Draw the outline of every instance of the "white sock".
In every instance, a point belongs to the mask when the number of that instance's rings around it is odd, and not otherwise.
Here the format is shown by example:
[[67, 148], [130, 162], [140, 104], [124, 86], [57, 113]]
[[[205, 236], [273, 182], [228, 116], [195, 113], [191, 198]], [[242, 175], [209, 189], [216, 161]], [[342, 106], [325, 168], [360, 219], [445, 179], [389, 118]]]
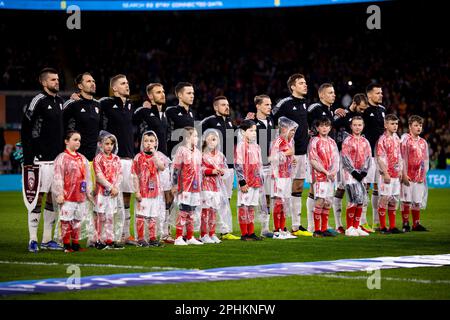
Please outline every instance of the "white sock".
[[342, 208], [342, 198], [334, 197], [333, 198], [333, 211], [335, 219], [335, 225], [336, 229], [342, 226], [341, 218]]
[[315, 204], [315, 200], [311, 198], [308, 196], [306, 204], [307, 208], [308, 229], [309, 232], [313, 232], [314, 230], [314, 222], [313, 213]]
[[365, 205], [363, 205], [362, 209], [362, 213], [360, 221], [360, 225], [363, 225], [367, 223], [367, 207], [368, 207], [366, 203]]
[[169, 235], [169, 211], [167, 208], [165, 211], [165, 217], [163, 221], [162, 220], [161, 233], [164, 238], [165, 237]]
[[261, 213], [261, 215], [263, 215], [261, 219], [261, 233], [268, 232], [269, 232], [270, 219], [270, 215], [268, 214]]
[[379, 196], [377, 195], [373, 195], [372, 193], [372, 198], [371, 200], [372, 204], [372, 208], [373, 224], [379, 224], [378, 208]]
[[28, 215], [28, 224], [30, 241], [37, 241], [37, 233], [40, 219], [41, 213], [31, 212], [29, 212]]
[[44, 227], [42, 243], [46, 243], [52, 240], [52, 233], [56, 219], [56, 212], [45, 209], [44, 210]]
[[130, 238], [130, 224], [131, 218], [130, 213], [130, 209], [128, 208], [129, 209], [124, 209], [124, 220], [123, 235], [126, 240], [129, 236]]
[[302, 202], [302, 198], [300, 197], [292, 196], [291, 199], [292, 210], [291, 213], [292, 220], [291, 222], [293, 232], [298, 230], [300, 225], [301, 225], [301, 212]]

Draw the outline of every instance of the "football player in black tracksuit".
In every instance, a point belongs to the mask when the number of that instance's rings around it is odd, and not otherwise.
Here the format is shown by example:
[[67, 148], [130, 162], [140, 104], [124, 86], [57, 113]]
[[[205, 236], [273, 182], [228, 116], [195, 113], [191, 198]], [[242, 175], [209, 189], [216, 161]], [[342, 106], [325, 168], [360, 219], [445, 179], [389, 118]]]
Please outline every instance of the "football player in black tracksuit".
[[133, 191], [131, 173], [131, 167], [134, 156], [134, 127], [132, 121], [132, 117], [134, 110], [131, 100], [129, 100], [129, 93], [130, 93], [128, 81], [125, 75], [115, 75], [110, 82], [110, 86], [113, 92], [114, 97], [106, 97], [99, 100], [101, 107], [100, 118], [101, 128], [116, 136], [118, 148], [118, 155], [121, 159], [123, 179], [121, 185], [121, 189], [123, 196], [123, 204], [120, 200], [120, 209], [123, 213], [124, 221], [123, 227], [122, 243], [133, 245], [137, 244], [133, 236], [130, 235], [130, 198]]
[[292, 95], [279, 101], [273, 109], [274, 122], [277, 123], [280, 117], [284, 116], [296, 122], [299, 125], [294, 137], [295, 149], [296, 170], [292, 187], [292, 230], [296, 236], [307, 230], [301, 224], [300, 216], [301, 214], [301, 198], [304, 182], [306, 175], [306, 159], [307, 147], [309, 142], [307, 112], [307, 103], [305, 97], [307, 93], [307, 86], [305, 78], [302, 74], [295, 74], [290, 76], [287, 82], [287, 86]]
[[23, 174], [28, 176], [28, 180], [32, 179], [31, 172], [33, 165], [38, 165], [40, 173], [40, 191], [38, 197], [36, 206], [28, 212], [28, 223], [30, 242], [29, 240], [28, 250], [35, 253], [39, 250], [37, 240], [37, 232], [41, 214], [41, 205], [43, 193], [47, 193], [44, 215], [44, 228], [41, 249], [62, 250], [62, 247], [52, 240], [52, 232], [56, 217], [56, 213], [53, 205], [51, 191], [51, 183], [53, 179], [53, 162], [57, 155], [64, 150], [63, 109], [64, 100], [57, 94], [59, 90], [59, 80], [58, 73], [55, 69], [47, 68], [40, 71], [39, 80], [43, 88], [42, 92], [35, 96], [25, 108], [22, 120], [21, 137], [23, 148], [24, 163]]
[[[234, 172], [233, 168], [234, 158], [235, 134], [235, 127], [230, 117], [230, 108], [228, 100], [225, 96], [218, 96], [214, 98], [213, 105], [215, 114], [204, 119], [201, 123], [202, 132], [204, 132], [208, 129], [215, 129], [220, 131], [222, 147], [222, 153], [226, 156], [228, 168], [227, 174], [223, 176], [223, 181], [227, 190], [228, 198], [231, 199], [234, 179]], [[222, 224], [219, 219], [218, 230], [221, 234], [221, 239], [230, 240], [237, 240], [241, 238], [232, 234], [228, 227]]]
[[81, 144], [78, 152], [83, 154], [91, 163], [96, 155], [97, 141], [100, 129], [100, 102], [93, 98], [96, 91], [95, 79], [88, 73], [84, 73], [77, 76], [75, 80], [75, 84], [80, 91], [79, 95], [80, 99], [76, 100], [70, 99], [64, 104], [63, 115], [65, 131], [70, 130], [75, 130], [79, 132], [81, 136]]
[[172, 149], [181, 141], [182, 133], [182, 129], [186, 127], [194, 127], [195, 125], [196, 115], [191, 107], [194, 100], [194, 89], [192, 84], [187, 82], [179, 82], [175, 88], [175, 94], [179, 100], [179, 102], [177, 106], [168, 107], [165, 112], [171, 134], [168, 138], [168, 154], [171, 158], [175, 150]]
[[261, 236], [272, 238], [274, 234], [269, 230], [270, 220], [270, 199], [271, 185], [273, 182], [271, 178], [271, 167], [268, 158], [270, 154], [270, 150], [272, 141], [275, 137], [276, 131], [276, 125], [271, 114], [272, 104], [270, 97], [267, 95], [259, 95], [254, 98], [254, 102], [256, 107], [256, 112], [254, 120], [256, 124], [257, 132], [257, 142], [261, 148], [262, 159], [263, 163], [264, 181], [264, 186], [266, 197], [267, 215], [261, 217]]
[[[372, 149], [372, 155], [374, 158], [376, 144], [379, 138], [384, 132], [384, 118], [387, 113], [386, 109], [382, 104], [381, 106], [383, 96], [382, 92], [382, 88], [380, 84], [372, 83], [367, 87], [366, 92], [369, 104], [368, 108], [364, 112], [363, 117], [365, 126], [363, 133], [370, 144]], [[379, 196], [378, 193], [378, 186], [377, 182], [379, 174], [375, 169], [375, 161], [372, 157], [372, 164], [375, 174], [368, 174], [367, 179], [366, 177], [368, 183], [373, 183], [372, 203], [373, 219], [373, 229], [378, 229], [379, 219], [377, 212]]]

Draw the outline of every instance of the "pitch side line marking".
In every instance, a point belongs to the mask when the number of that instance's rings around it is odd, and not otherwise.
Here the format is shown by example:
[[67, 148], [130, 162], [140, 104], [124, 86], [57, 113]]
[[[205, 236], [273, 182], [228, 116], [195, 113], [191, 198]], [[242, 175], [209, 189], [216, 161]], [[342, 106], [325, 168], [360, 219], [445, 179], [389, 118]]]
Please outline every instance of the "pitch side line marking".
[[[388, 280], [386, 281], [391, 281], [410, 282], [424, 284], [450, 284], [450, 280], [438, 280], [416, 279], [400, 278], [384, 277], [384, 276], [380, 278], [383, 281]], [[355, 277], [342, 275], [332, 274], [324, 274], [322, 275], [314, 275], [316, 276], [328, 278], [348, 279], [353, 280], [367, 280], [367, 276], [353, 276]]]
[[106, 264], [91, 264], [69, 263], [64, 263], [64, 264], [53, 262], [32, 262], [10, 261], [0, 261], [0, 264], [9, 264], [30, 265], [53, 266], [65, 266], [76, 265], [82, 267], [98, 267], [126, 269], [133, 269], [148, 270], [146, 269], [155, 270], [166, 270], [170, 271], [175, 270], [199, 270], [197, 269], [177, 268], [173, 267], [143, 266], [120, 265]]

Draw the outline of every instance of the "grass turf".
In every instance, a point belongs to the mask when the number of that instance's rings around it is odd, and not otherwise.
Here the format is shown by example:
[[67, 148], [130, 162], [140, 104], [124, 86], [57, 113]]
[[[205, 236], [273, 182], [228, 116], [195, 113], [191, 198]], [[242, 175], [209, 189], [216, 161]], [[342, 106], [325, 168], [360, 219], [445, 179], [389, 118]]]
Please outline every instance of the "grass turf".
[[[59, 263], [59, 265], [31, 265], [0, 263], [0, 281], [9, 281], [27, 279], [60, 278], [68, 277], [65, 264], [109, 264], [127, 266], [143, 266], [149, 269], [138, 269], [81, 266], [81, 276], [121, 273], [152, 272], [154, 267], [193, 268], [204, 269], [230, 266], [266, 264], [284, 262], [317, 261], [384, 256], [399, 256], [419, 254], [438, 254], [449, 253], [450, 243], [450, 226], [448, 222], [449, 209], [447, 202], [448, 190], [430, 190], [428, 207], [422, 217], [423, 224], [432, 232], [385, 235], [376, 234], [366, 238], [355, 238], [340, 236], [333, 238], [304, 238], [282, 241], [269, 239], [259, 242], [226, 241], [218, 245], [177, 247], [169, 245], [163, 248], [137, 248], [131, 247], [118, 251], [100, 251], [93, 249], [80, 253], [69, 254], [41, 251], [37, 254], [28, 253], [26, 249], [28, 238], [27, 222], [21, 194], [16, 192], [0, 192], [0, 226], [0, 261]], [[398, 269], [381, 271], [382, 283], [381, 290], [368, 290], [365, 279], [361, 278], [370, 276], [364, 272], [337, 274], [346, 278], [332, 278], [320, 276], [293, 276], [231, 281], [143, 286], [74, 292], [12, 296], [6, 299], [229, 299], [450, 299], [450, 267], [436, 268]], [[424, 282], [411, 281], [402, 279], [428, 280]], [[399, 215], [397, 221], [400, 227], [401, 219]], [[234, 233], [238, 234], [237, 224]], [[245, 288], [252, 288], [251, 293]]]

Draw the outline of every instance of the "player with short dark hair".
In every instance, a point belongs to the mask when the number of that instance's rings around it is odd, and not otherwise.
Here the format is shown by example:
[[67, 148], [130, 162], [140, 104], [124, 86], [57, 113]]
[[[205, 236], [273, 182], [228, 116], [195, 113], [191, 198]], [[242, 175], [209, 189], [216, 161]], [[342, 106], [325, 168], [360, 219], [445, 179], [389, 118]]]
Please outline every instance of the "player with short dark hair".
[[77, 151], [82, 154], [90, 161], [94, 159], [97, 147], [97, 140], [100, 129], [100, 102], [93, 98], [96, 91], [96, 84], [94, 79], [90, 73], [86, 72], [78, 75], [75, 79], [76, 88], [79, 92], [79, 100], [70, 99], [64, 104], [63, 115], [65, 131], [70, 130], [75, 130], [80, 132], [82, 139], [80, 149]]
[[372, 150], [372, 159], [370, 168], [367, 177], [367, 181], [369, 185], [373, 182], [373, 190], [371, 202], [372, 202], [373, 218], [373, 224], [372, 229], [379, 230], [379, 223], [377, 211], [379, 198], [378, 182], [379, 175], [376, 169], [375, 153], [377, 140], [384, 134], [384, 119], [387, 109], [381, 104], [383, 98], [382, 85], [378, 83], [372, 83], [367, 86], [366, 92], [369, 106], [365, 111], [363, 115], [365, 126], [363, 134], [370, 143]]
[[132, 162], [134, 155], [134, 128], [132, 120], [134, 109], [132, 102], [129, 98], [130, 94], [129, 84], [125, 75], [119, 74], [111, 78], [110, 83], [110, 88], [113, 93], [113, 97], [105, 97], [99, 100], [101, 107], [101, 128], [106, 131], [112, 134], [117, 138], [118, 150], [117, 154], [121, 159], [123, 178], [121, 189], [123, 196], [123, 201], [119, 201], [119, 206], [123, 213], [124, 220], [123, 237], [124, 244], [137, 245], [134, 237], [130, 235], [130, 198], [133, 191], [131, 172]]
[[[193, 103], [194, 99], [194, 88], [192, 84], [188, 82], [179, 82], [175, 87], [175, 94], [178, 99], [178, 105], [169, 107], [165, 111], [171, 133], [174, 134], [179, 134], [175, 131], [179, 129], [183, 129], [186, 127], [194, 127], [196, 118], [196, 115], [191, 107]], [[172, 141], [172, 135], [168, 142], [168, 155], [170, 156], [174, 147], [180, 142], [178, 141]]]
[[292, 186], [292, 206], [293, 210], [292, 231], [295, 232], [298, 230], [307, 231], [301, 224], [301, 214], [302, 196], [304, 181], [306, 177], [306, 156], [309, 140], [307, 114], [307, 103], [305, 98], [307, 93], [307, 86], [305, 76], [299, 73], [295, 73], [288, 78], [287, 82], [287, 86], [291, 95], [279, 101], [273, 109], [274, 120], [276, 124], [279, 118], [283, 116], [298, 123], [298, 128], [295, 133], [294, 139], [296, 168], [293, 176], [294, 178]]
[[51, 188], [53, 179], [54, 160], [64, 149], [63, 108], [64, 100], [58, 95], [59, 89], [59, 79], [58, 72], [52, 68], [44, 68], [39, 75], [39, 80], [43, 90], [31, 100], [25, 108], [22, 120], [21, 139], [23, 147], [24, 165], [23, 169], [24, 185], [24, 193], [28, 194], [28, 189], [33, 189], [35, 182], [40, 175], [40, 180], [36, 187], [38, 192], [33, 196], [33, 200], [26, 203], [28, 211], [29, 244], [28, 249], [31, 253], [39, 250], [37, 240], [37, 232], [40, 218], [43, 192], [47, 194], [44, 212], [44, 231], [40, 249], [60, 250], [64, 249], [51, 239], [56, 217], [56, 212], [52, 200]]

